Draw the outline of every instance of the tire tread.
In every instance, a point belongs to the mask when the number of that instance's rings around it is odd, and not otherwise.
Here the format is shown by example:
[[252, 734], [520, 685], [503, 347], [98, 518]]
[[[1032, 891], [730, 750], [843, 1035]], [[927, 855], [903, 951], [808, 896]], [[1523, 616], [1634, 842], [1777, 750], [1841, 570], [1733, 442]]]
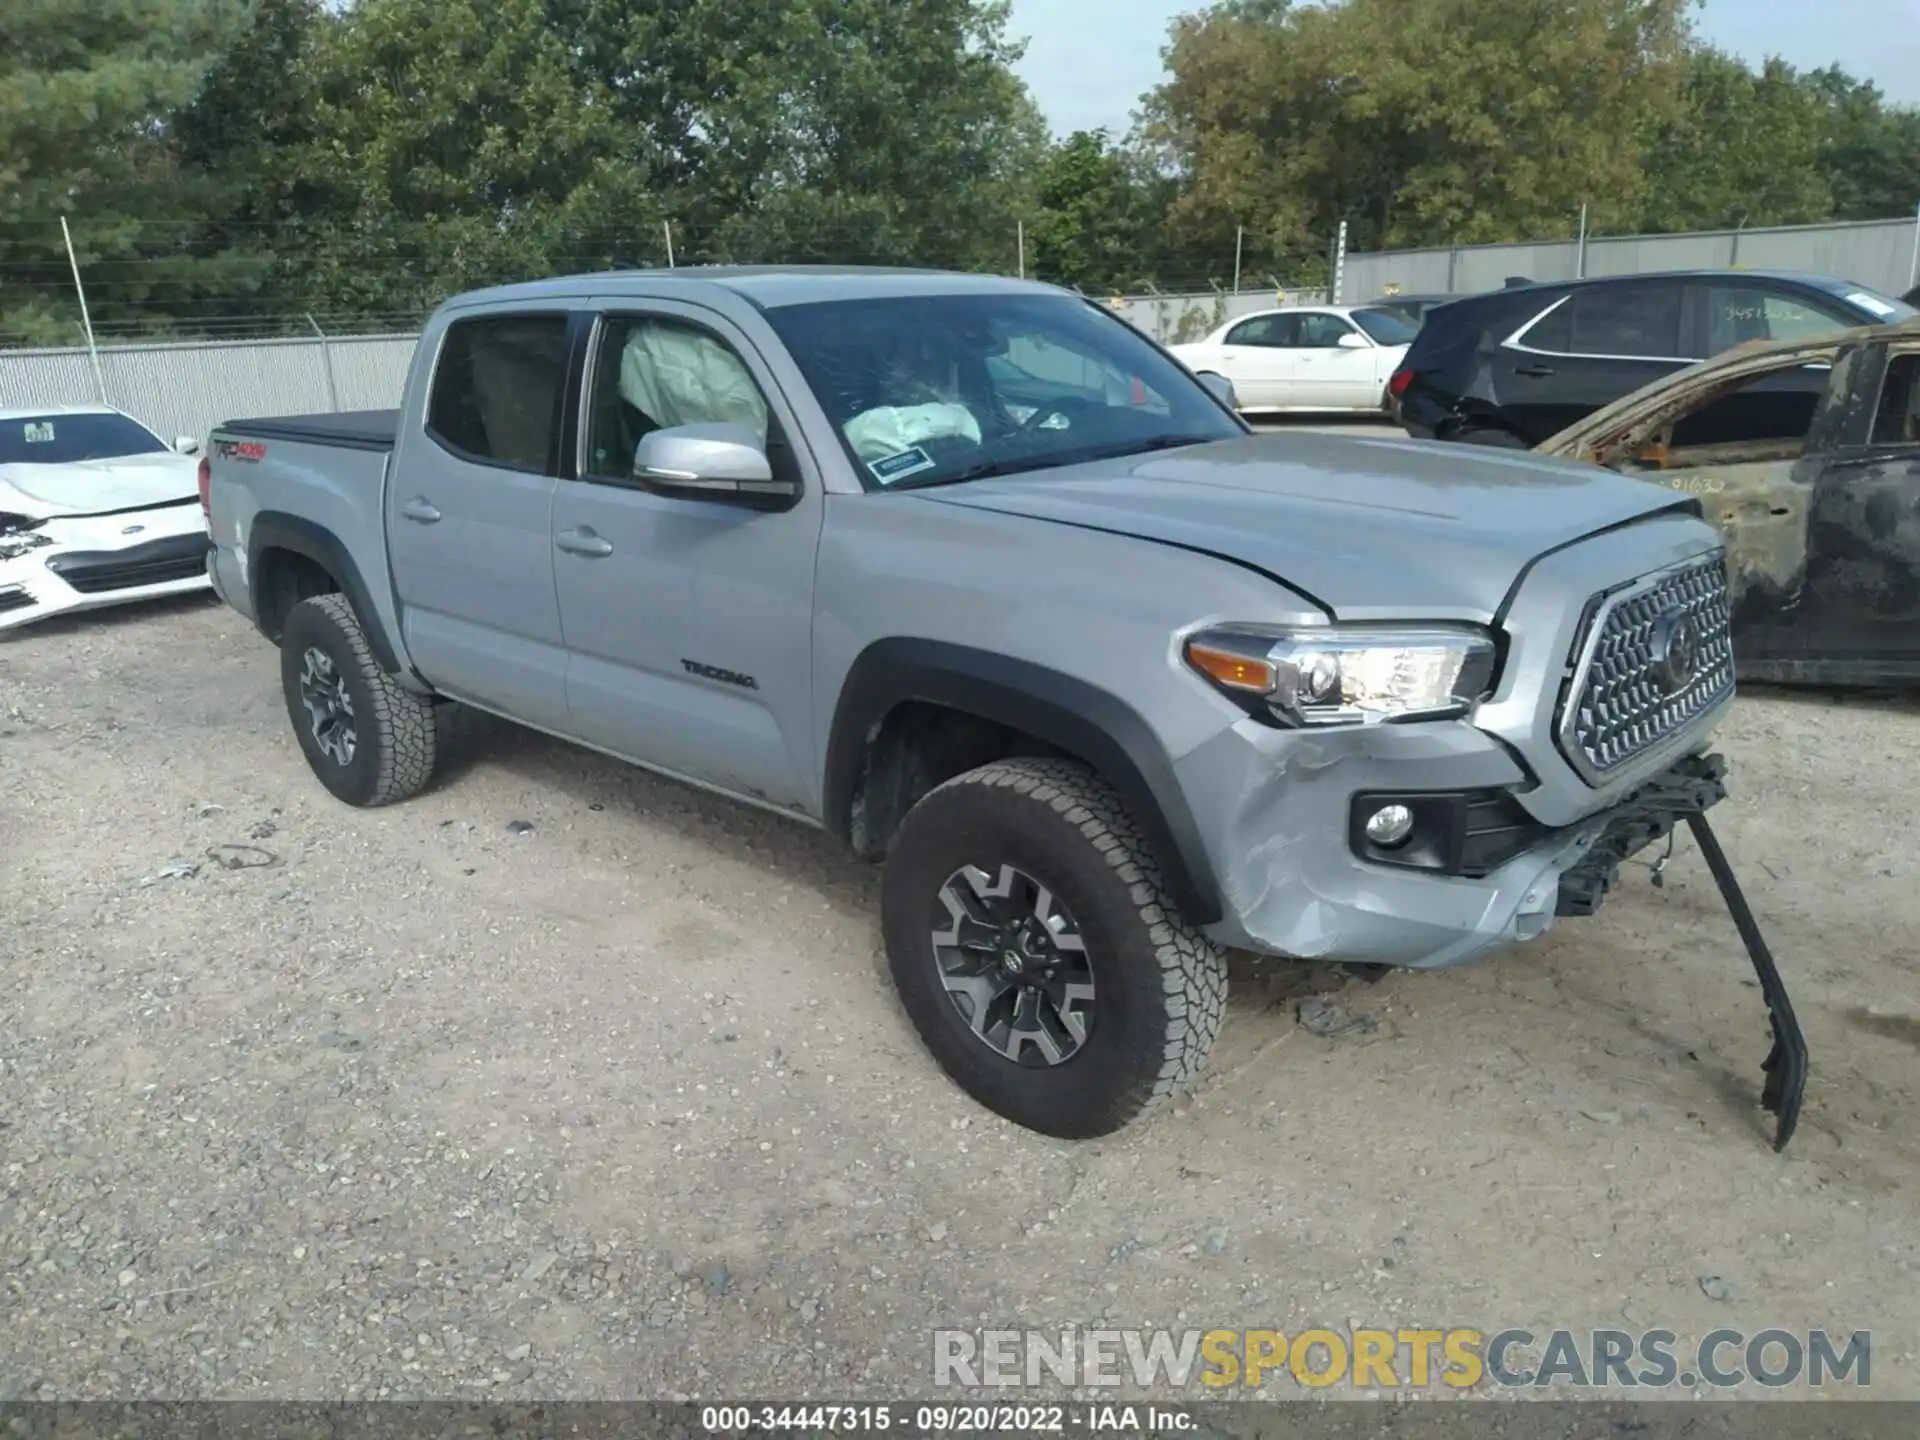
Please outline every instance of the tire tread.
[[351, 667], [372, 697], [372, 714], [366, 718], [372, 735], [362, 734], [362, 744], [371, 739], [376, 747], [377, 764], [371, 794], [359, 803], [368, 809], [389, 805], [415, 796], [432, 780], [437, 758], [439, 728], [435, 703], [400, 686], [380, 665], [347, 598], [336, 592], [304, 599], [294, 610], [310, 608], [337, 634], [346, 652], [335, 660]]
[[1157, 1073], [1133, 1093], [1119, 1098], [1110, 1117], [1114, 1129], [1183, 1088], [1200, 1072], [1224, 1022], [1228, 981], [1225, 955], [1221, 948], [1179, 916], [1169, 897], [1162, 871], [1139, 823], [1107, 782], [1083, 763], [1065, 759], [1024, 757], [993, 762], [949, 779], [928, 796], [959, 787], [1003, 789], [1048, 807], [1080, 833], [1126, 887], [1142, 925], [1146, 928], [1161, 978], [1168, 1021]]

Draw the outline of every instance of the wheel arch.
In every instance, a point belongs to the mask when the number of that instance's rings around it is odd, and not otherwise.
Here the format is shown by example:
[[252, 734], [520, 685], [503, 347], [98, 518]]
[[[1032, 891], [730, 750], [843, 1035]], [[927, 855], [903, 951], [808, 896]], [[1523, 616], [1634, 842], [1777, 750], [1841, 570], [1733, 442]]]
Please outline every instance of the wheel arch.
[[399, 675], [407, 672], [379, 618], [364, 579], [349, 550], [335, 534], [310, 519], [277, 511], [262, 511], [253, 518], [248, 531], [248, 575], [256, 621], [263, 634], [277, 643], [284, 610], [276, 605], [271, 591], [278, 553], [294, 556], [319, 567], [348, 601], [380, 665], [391, 674]]
[[[880, 805], [877, 818], [867, 802], [870, 765], [896, 716], [927, 706], [982, 722], [1089, 765], [1106, 779], [1137, 819], [1160, 864], [1169, 894], [1187, 922], [1201, 927], [1219, 921], [1223, 912], [1218, 889], [1196, 824], [1163, 747], [1146, 721], [1129, 704], [1097, 686], [1039, 664], [954, 643], [892, 637], [869, 644], [849, 669], [837, 703], [827, 746], [823, 800], [824, 821], [829, 831], [867, 855], [883, 849], [906, 806]], [[983, 752], [972, 763], [984, 763], [1002, 756]]]

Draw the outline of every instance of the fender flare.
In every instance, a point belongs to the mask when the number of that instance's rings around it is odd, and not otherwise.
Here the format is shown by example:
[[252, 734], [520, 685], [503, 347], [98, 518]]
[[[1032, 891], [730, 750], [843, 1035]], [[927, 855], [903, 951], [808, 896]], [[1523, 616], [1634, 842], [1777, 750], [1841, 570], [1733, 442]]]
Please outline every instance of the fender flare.
[[[255, 515], [248, 530], [248, 566], [249, 588], [256, 586], [262, 552], [273, 548], [299, 554], [323, 567], [338, 580], [380, 665], [392, 675], [409, 674], [409, 668], [402, 662], [378, 616], [362, 574], [345, 545], [332, 532], [310, 520], [280, 511], [262, 511]], [[256, 593], [254, 604], [256, 618], [264, 613]]]
[[1223, 915], [1217, 884], [1196, 824], [1163, 747], [1146, 721], [1120, 698], [1086, 682], [1038, 664], [956, 644], [919, 639], [891, 638], [873, 642], [856, 659], [845, 677], [828, 742], [823, 800], [827, 829], [843, 840], [851, 840], [853, 800], [863, 774], [866, 747], [886, 715], [902, 702], [919, 701], [940, 705], [1026, 733], [1086, 761], [1104, 776], [1142, 826], [1160, 864], [1170, 896], [1184, 918], [1198, 927], [1217, 923]]

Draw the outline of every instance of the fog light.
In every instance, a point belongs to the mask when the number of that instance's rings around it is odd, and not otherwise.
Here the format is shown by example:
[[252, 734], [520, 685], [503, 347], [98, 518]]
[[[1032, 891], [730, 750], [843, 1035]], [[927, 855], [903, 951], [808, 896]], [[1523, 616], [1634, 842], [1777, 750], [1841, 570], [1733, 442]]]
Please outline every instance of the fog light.
[[1410, 807], [1395, 803], [1382, 806], [1371, 814], [1365, 822], [1365, 833], [1369, 841], [1382, 848], [1394, 848], [1404, 843], [1413, 831], [1414, 817]]

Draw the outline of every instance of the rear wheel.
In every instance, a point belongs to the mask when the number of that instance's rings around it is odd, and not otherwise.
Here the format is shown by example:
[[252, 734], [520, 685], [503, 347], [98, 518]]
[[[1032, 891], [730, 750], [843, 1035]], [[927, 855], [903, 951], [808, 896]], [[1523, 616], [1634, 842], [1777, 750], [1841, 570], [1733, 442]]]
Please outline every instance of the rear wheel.
[[1464, 428], [1455, 437], [1459, 443], [1478, 445], [1498, 448], [1531, 449], [1523, 438], [1505, 429], [1496, 426], [1478, 425]]
[[401, 687], [380, 667], [347, 600], [336, 592], [302, 600], [288, 612], [280, 643], [283, 693], [300, 747], [315, 775], [337, 799], [359, 807], [383, 806], [416, 795], [431, 779], [438, 750], [434, 703]]
[[883, 926], [892, 974], [907, 1013], [943, 1070], [976, 1100], [1015, 1123], [1061, 1138], [1087, 1138], [1115, 1131], [1192, 1078], [1211, 1048], [1224, 1014], [1226, 971], [1224, 952], [1177, 916], [1139, 828], [1107, 784], [1083, 764], [1055, 759], [1017, 759], [988, 764], [937, 787], [906, 816], [890, 850], [884, 879]]

